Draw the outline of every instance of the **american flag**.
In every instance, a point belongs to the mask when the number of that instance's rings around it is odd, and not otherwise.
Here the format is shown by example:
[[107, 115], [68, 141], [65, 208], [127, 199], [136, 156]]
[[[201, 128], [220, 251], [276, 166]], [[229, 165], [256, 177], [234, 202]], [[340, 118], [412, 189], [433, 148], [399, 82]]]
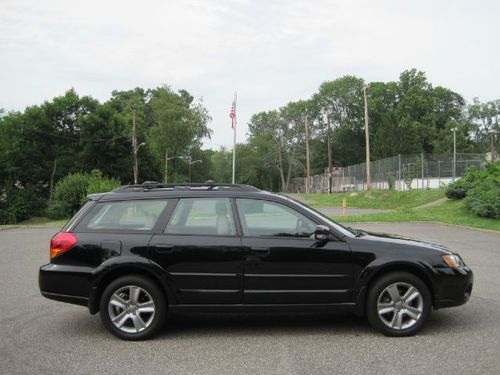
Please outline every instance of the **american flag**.
[[229, 117], [230, 115], [231, 121], [231, 128], [233, 128], [234, 130], [235, 124], [236, 113], [235, 102], [233, 101], [230, 112]]

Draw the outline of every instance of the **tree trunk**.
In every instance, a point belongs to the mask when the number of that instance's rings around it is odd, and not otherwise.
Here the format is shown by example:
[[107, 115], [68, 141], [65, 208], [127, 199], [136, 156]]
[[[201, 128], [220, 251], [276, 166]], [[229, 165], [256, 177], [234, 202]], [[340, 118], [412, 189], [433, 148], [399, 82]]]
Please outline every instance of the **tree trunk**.
[[51, 207], [52, 203], [53, 195], [54, 183], [54, 179], [57, 166], [57, 158], [54, 158], [53, 166], [50, 178], [50, 189], [48, 206]]

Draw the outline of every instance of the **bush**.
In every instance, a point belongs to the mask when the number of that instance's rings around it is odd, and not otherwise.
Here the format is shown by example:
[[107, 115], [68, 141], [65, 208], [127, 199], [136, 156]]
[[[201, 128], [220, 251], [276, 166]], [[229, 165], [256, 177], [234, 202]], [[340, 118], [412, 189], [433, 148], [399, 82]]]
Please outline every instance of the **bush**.
[[388, 185], [389, 190], [394, 190], [395, 185], [395, 181], [396, 181], [395, 177], [391, 175], [389, 175], [387, 179]]
[[466, 207], [479, 216], [495, 218], [500, 219], [500, 164], [496, 163], [490, 163], [485, 166], [484, 170], [479, 171], [473, 167], [469, 168], [465, 176], [449, 185], [446, 192], [446, 196], [451, 199], [460, 199], [464, 198], [464, 202]]
[[0, 224], [14, 224], [20, 221], [26, 220], [30, 218], [31, 214], [39, 214], [46, 208], [44, 200], [40, 198], [40, 194], [34, 189], [28, 186], [28, 187], [13, 185], [5, 185], [4, 188], [0, 187]]
[[464, 177], [460, 179], [449, 184], [445, 193], [446, 197], [450, 199], [462, 199], [466, 197], [467, 193], [482, 177], [482, 172], [478, 171], [473, 165], [467, 171]]
[[113, 179], [105, 178], [99, 170], [93, 170], [91, 173], [91, 178], [87, 188], [86, 194], [81, 204], [85, 203], [86, 199], [86, 195], [97, 193], [107, 192], [112, 190], [121, 185], [120, 181], [117, 179]]
[[486, 167], [484, 171], [478, 173], [479, 177], [467, 192], [467, 196], [464, 200], [466, 207], [479, 216], [495, 218], [500, 220], [500, 164], [490, 163]]
[[52, 219], [63, 219], [71, 216], [85, 203], [87, 194], [89, 194], [109, 191], [120, 185], [120, 181], [116, 179], [110, 179], [103, 177], [102, 173], [98, 170], [94, 170], [90, 173], [79, 173], [69, 174], [57, 182], [54, 192], [53, 202], [47, 213], [48, 217]]

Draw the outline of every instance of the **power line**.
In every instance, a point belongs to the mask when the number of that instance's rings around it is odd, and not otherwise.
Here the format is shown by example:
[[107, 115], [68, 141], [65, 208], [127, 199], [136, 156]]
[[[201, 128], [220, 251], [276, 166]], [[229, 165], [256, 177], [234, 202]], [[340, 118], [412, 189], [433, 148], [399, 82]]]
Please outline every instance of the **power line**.
[[126, 138], [124, 141], [120, 141], [120, 143], [126, 143], [130, 141], [124, 136], [121, 136], [110, 138], [84, 139], [86, 138], [77, 137], [73, 137], [47, 132], [42, 131], [34, 129], [33, 130], [34, 132], [40, 134], [52, 136], [58, 138], [87, 142], [116, 142], [118, 138], [119, 139], [122, 138]]

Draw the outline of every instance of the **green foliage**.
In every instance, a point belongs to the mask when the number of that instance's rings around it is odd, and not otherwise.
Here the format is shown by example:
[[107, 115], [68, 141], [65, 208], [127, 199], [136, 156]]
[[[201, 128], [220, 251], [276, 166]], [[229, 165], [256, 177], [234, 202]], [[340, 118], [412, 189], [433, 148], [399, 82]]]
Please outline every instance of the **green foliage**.
[[316, 118], [318, 109], [314, 101], [303, 101], [291, 102], [277, 110], [258, 113], [252, 116], [249, 125], [250, 136], [248, 148], [242, 148], [246, 151], [257, 152], [253, 157], [248, 157], [271, 171], [265, 171], [266, 177], [273, 173], [272, 181], [264, 185], [279, 186], [281, 191], [287, 191], [291, 178], [302, 176], [305, 165], [304, 157], [305, 137], [305, 128], [306, 120], [312, 134], [314, 131], [314, 119]]
[[387, 178], [388, 186], [389, 190], [394, 190], [396, 178], [394, 176], [390, 175]]
[[[171, 159], [168, 165], [169, 182], [189, 181], [189, 170], [193, 181], [215, 180], [228, 183], [231, 178], [231, 150], [202, 150], [202, 139], [210, 136], [210, 117], [201, 100], [196, 100], [185, 90], [174, 90], [167, 85], [151, 89], [136, 88], [123, 91], [113, 91], [110, 99], [102, 104], [89, 96], [80, 96], [72, 89], [49, 101], [29, 107], [21, 112], [0, 112], [0, 221], [14, 222], [44, 210], [56, 183], [65, 176], [79, 172], [85, 174], [97, 168], [106, 175], [126, 183], [132, 182], [131, 130], [133, 114], [135, 114], [138, 144], [147, 143], [138, 151], [139, 180], [164, 180], [165, 152]], [[363, 87], [366, 83], [362, 78], [349, 75], [323, 82], [311, 97], [284, 104], [278, 108], [254, 114], [249, 122], [249, 142], [237, 145], [236, 182], [251, 184], [272, 191], [286, 190], [292, 178], [305, 176], [305, 119], [308, 123], [311, 167], [311, 175], [323, 173], [327, 164], [328, 116], [331, 120], [333, 159], [333, 166], [345, 166], [363, 162], [365, 152]], [[445, 88], [431, 85], [424, 73], [414, 69], [405, 71], [393, 82], [370, 82], [367, 88], [372, 160], [400, 154], [427, 152], [451, 153], [453, 144], [452, 129], [456, 128], [457, 152], [489, 152], [491, 130], [500, 131], [500, 100], [483, 103], [476, 99], [468, 106], [459, 94]], [[64, 202], [55, 200], [50, 210], [56, 217], [67, 216], [80, 202], [75, 198], [74, 205], [68, 208]], [[421, 170], [412, 166], [402, 170], [408, 184]], [[203, 161], [189, 167], [182, 156]], [[89, 187], [90, 191], [108, 189], [96, 182]]]
[[333, 217], [334, 220], [350, 223], [361, 222], [409, 222], [422, 221], [439, 222], [487, 229], [500, 231], [500, 220], [490, 218], [480, 217], [473, 213], [465, 207], [463, 200], [451, 200], [445, 201], [440, 205], [418, 209], [399, 209], [387, 212], [381, 213], [363, 215], [343, 216]]
[[404, 191], [374, 190], [370, 192], [349, 193], [321, 194], [310, 194], [305, 196], [310, 203], [315, 206], [341, 206], [343, 199], [346, 199], [348, 207], [398, 210], [413, 208], [419, 206], [435, 201], [443, 197], [443, 190], [438, 189], [426, 191], [427, 190], [413, 189], [415, 190]]
[[412, 186], [413, 178], [413, 172], [406, 166], [401, 169], [402, 177], [404, 183], [408, 190], [411, 190]]
[[[495, 131], [498, 135], [500, 132], [500, 100], [495, 100], [484, 103], [482, 103], [475, 97], [472, 104], [467, 107], [467, 118], [469, 125], [470, 132], [474, 140], [473, 148], [475, 152], [486, 152], [490, 151], [491, 131]], [[496, 136], [496, 145], [498, 145], [500, 137]]]
[[500, 219], [500, 164], [496, 163], [489, 163], [484, 170], [479, 173], [479, 178], [475, 180], [475, 181], [467, 192], [464, 202], [467, 208], [468, 208], [478, 216]]
[[[176, 93], [167, 86], [148, 91], [148, 95], [152, 98], [147, 102], [150, 124], [146, 135], [148, 148], [157, 161], [158, 165], [164, 165], [165, 155], [166, 151], [172, 157], [191, 156], [192, 160], [195, 160], [194, 150], [200, 149], [202, 139], [210, 136], [211, 131], [208, 127], [208, 123], [210, 118], [206, 109], [199, 103], [195, 102], [193, 97], [183, 89]], [[175, 168], [179, 163], [171, 163]], [[173, 173], [178, 172], [176, 169]]]
[[27, 196], [23, 190], [14, 187], [8, 191], [4, 191], [0, 200], [0, 224], [16, 223], [23, 220], [29, 218]]
[[2, 188], [0, 184], [0, 224], [13, 224], [27, 219], [33, 215], [41, 214], [45, 208], [45, 204], [44, 200], [39, 198], [37, 191], [33, 187], [27, 186], [23, 187], [18, 185], [5, 184]]
[[101, 171], [94, 170], [90, 173], [80, 173], [80, 172], [69, 174], [60, 180], [55, 187], [54, 200], [48, 211], [49, 218], [54, 219], [62, 219], [72, 216], [81, 206], [85, 201], [86, 196], [89, 194], [109, 191], [121, 184], [118, 179], [110, 179], [103, 177]]
[[53, 204], [49, 207], [48, 214], [49, 218], [54, 219], [61, 219], [67, 217], [69, 217], [77, 211], [81, 205], [82, 199], [85, 197], [87, 189], [91, 179], [90, 175], [82, 173], [74, 173], [68, 175], [60, 180], [56, 185], [53, 200]]
[[465, 206], [478, 216], [500, 219], [500, 164], [493, 162], [487, 164], [484, 169], [480, 171], [473, 167], [469, 168], [465, 176], [449, 185], [446, 191], [446, 196], [451, 199], [464, 199]]
[[111, 191], [121, 185], [120, 180], [112, 178], [105, 178], [102, 173], [98, 170], [91, 170], [90, 177], [84, 198], [79, 202], [84, 203], [86, 200], [86, 195], [97, 193], [107, 192]]
[[453, 182], [449, 184], [446, 190], [445, 195], [450, 199], [461, 199], [465, 198], [468, 192], [482, 177], [482, 173], [472, 166], [467, 170], [467, 173], [460, 179]]

